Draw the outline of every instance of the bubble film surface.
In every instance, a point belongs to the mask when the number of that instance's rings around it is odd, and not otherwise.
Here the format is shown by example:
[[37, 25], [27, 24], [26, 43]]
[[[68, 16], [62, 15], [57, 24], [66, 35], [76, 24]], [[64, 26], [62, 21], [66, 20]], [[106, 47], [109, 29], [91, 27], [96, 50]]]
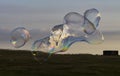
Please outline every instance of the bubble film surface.
[[99, 23], [101, 17], [99, 16], [101, 16], [98, 10], [94, 8], [90, 9], [89, 9], [85, 11], [84, 16], [85, 18], [91, 22], [94, 26], [95, 27], [96, 27], [100, 24]]
[[[55, 53], [64, 52], [68, 50], [68, 49], [73, 43], [78, 42], [86, 42], [90, 44], [98, 44], [102, 43], [104, 39], [103, 34], [96, 28], [100, 25], [99, 24], [101, 18], [100, 14], [98, 10], [94, 8], [90, 9], [89, 9], [84, 12], [84, 15], [82, 15], [76, 12], [70, 12], [65, 15], [63, 19], [64, 22], [62, 24], [56, 25], [51, 29], [51, 31], [50, 35], [39, 39], [34, 41], [32, 45], [32, 53], [34, 57], [37, 61], [42, 62], [47, 61], [50, 56]], [[21, 28], [16, 28], [16, 29], [12, 31], [11, 36], [11, 42], [14, 47], [17, 48], [24, 46], [27, 41], [29, 40], [30, 36], [29, 32], [24, 28], [22, 27], [23, 28], [19, 27]], [[44, 52], [48, 54], [43, 55]], [[41, 53], [42, 51], [43, 53]]]
[[11, 40], [10, 41], [13, 46], [13, 47], [18, 48], [19, 48], [25, 45], [28, 40], [30, 39], [30, 35], [28, 30], [23, 27], [17, 27], [19, 28], [15, 28], [11, 33]]
[[[103, 42], [104, 38], [102, 34], [97, 28], [99, 24], [100, 18], [101, 18], [100, 15], [99, 11], [97, 9], [91, 8], [93, 9], [89, 9], [85, 11], [84, 16], [83, 16], [80, 14], [76, 12], [70, 12], [64, 16], [64, 23], [59, 25], [57, 25], [52, 28], [50, 36], [44, 38], [36, 41], [33, 44], [33, 51], [37, 53], [40, 51], [46, 52], [50, 54], [46, 57], [44, 57], [44, 60], [46, 60], [52, 53], [63, 52], [67, 51], [68, 49], [73, 43], [78, 42], [82, 42], [82, 41], [86, 42], [90, 44], [98, 44]], [[35, 56], [41, 55], [39, 54], [35, 54]]]

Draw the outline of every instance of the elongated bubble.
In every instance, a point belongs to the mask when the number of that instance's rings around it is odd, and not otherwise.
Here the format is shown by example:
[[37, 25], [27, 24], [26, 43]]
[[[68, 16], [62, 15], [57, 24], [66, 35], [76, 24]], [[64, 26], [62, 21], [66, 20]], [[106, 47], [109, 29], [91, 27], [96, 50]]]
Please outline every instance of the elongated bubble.
[[[64, 52], [68, 50], [70, 46], [76, 42], [86, 42], [90, 44], [98, 44], [102, 43], [104, 39], [103, 35], [97, 28], [99, 24], [101, 18], [100, 15], [99, 11], [96, 9], [93, 8], [91, 9], [86, 10], [83, 16], [80, 14], [76, 12], [71, 12], [67, 13], [64, 17], [64, 23], [62, 24], [56, 25], [51, 29], [50, 34], [50, 35], [43, 38], [41, 38], [37, 40], [36, 39], [32, 45], [32, 53], [35, 59], [41, 63], [42, 63], [48, 60], [52, 54], [55, 54], [60, 52]], [[14, 48], [19, 48], [25, 45], [28, 41], [30, 38], [30, 34], [28, 30], [26, 28], [22, 27], [19, 27], [15, 29], [11, 32], [11, 39], [10, 41]]]
[[26, 43], [30, 38], [30, 34], [28, 30], [23, 27], [17, 27], [19, 28], [15, 28], [11, 33], [11, 40], [10, 41], [13, 46], [13, 47], [18, 48], [19, 48], [25, 45]]
[[[84, 16], [83, 16], [76, 12], [71, 12], [65, 15], [64, 19], [64, 23], [59, 25], [54, 26], [51, 30], [51, 31], [50, 35], [41, 39], [37, 40], [34, 42], [32, 48], [33, 46], [33, 54], [36, 60], [40, 61], [41, 62], [48, 60], [48, 59], [52, 54], [60, 52], [64, 52], [68, 50], [71, 45], [76, 42], [86, 42], [90, 44], [97, 44], [102, 43], [104, 39], [103, 35], [97, 28], [98, 25], [100, 20], [100, 14], [98, 10], [94, 9], [89, 9], [85, 11]], [[49, 54], [44, 55], [43, 56], [41, 52], [47, 53]]]

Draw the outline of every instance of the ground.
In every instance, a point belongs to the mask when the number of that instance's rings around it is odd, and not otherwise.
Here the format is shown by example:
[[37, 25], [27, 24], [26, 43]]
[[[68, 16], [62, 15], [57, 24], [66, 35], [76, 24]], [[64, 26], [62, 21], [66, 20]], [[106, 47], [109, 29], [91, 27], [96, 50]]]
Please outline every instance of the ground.
[[34, 58], [30, 51], [20, 50], [14, 50], [16, 51], [10, 50], [5, 50], [1, 49], [0, 52], [0, 76], [51, 76], [49, 75], [56, 76], [90, 76], [120, 76], [120, 56], [108, 56], [90, 55], [88, 54], [84, 55], [80, 54], [76, 55], [52, 55], [46, 62], [42, 63], [37, 62]]

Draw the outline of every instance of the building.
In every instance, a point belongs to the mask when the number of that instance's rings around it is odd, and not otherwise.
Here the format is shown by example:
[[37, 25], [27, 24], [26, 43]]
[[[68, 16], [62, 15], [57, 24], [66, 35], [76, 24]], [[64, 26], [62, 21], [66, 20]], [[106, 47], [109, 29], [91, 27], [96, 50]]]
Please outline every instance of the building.
[[118, 56], [118, 50], [104, 50], [103, 53], [103, 55], [108, 56]]

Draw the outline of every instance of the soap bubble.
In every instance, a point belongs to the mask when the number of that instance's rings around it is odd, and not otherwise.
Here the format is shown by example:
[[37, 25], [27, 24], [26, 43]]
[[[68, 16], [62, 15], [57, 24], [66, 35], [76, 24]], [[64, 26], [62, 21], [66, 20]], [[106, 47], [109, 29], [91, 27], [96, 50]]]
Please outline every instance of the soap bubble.
[[[97, 28], [98, 25], [101, 17], [100, 18], [100, 14], [98, 10], [93, 8], [94, 9], [89, 9], [85, 11], [84, 16], [83, 16], [76, 12], [71, 12], [65, 15], [64, 18], [64, 22], [63, 24], [55, 25], [51, 30], [51, 32], [49, 36], [45, 37], [35, 41], [32, 46], [33, 51], [33, 55], [35, 58], [37, 60], [41, 62], [48, 60], [48, 59], [51, 55], [56, 53], [63, 52], [67, 51], [72, 44], [76, 42], [86, 42], [90, 44], [97, 44], [102, 43], [104, 39], [103, 35]], [[45, 55], [41, 55], [44, 54], [40, 52], [48, 53]]]
[[50, 44], [49, 41], [49, 37], [45, 37], [45, 38], [38, 40], [37, 40], [33, 43], [32, 48], [34, 51], [39, 51], [47, 53], [46, 52], [48, 53], [49, 51], [48, 52], [49, 44]]
[[[63, 47], [62, 46], [62, 41], [63, 39], [68, 37], [70, 35], [67, 33], [67, 29], [69, 29], [65, 26], [63, 25], [65, 24], [59, 24], [61, 25], [57, 25], [52, 28], [50, 36], [45, 37], [41, 39], [35, 41], [32, 46], [33, 52], [32, 52], [36, 60], [40, 61], [41, 63], [45, 61], [54, 53], [60, 52]], [[44, 56], [40, 54], [44, 54], [40, 52], [48, 53], [44, 55], [46, 56]]]
[[95, 30], [95, 32], [90, 35], [89, 35], [84, 36], [86, 37], [86, 41], [91, 44], [99, 44], [103, 42], [104, 40], [103, 34], [97, 30]]
[[97, 27], [99, 25], [100, 17], [101, 19], [99, 11], [97, 9], [93, 8], [91, 9], [89, 9], [85, 11], [84, 16], [85, 18], [91, 22], [94, 26], [95, 27]]
[[83, 27], [84, 27], [84, 32], [87, 34], [92, 34], [94, 31], [95, 33], [96, 27], [99, 25], [100, 17], [101, 19], [99, 11], [97, 9], [91, 8], [93, 9], [89, 9], [85, 11], [84, 16], [85, 19]]
[[55, 50], [58, 50], [60, 48], [62, 40], [68, 36], [69, 34], [68, 35], [67, 31], [64, 31], [68, 28], [65, 28], [63, 24], [59, 24], [61, 25], [57, 25], [52, 28], [51, 33], [50, 35], [39, 40], [36, 40], [33, 44], [32, 46], [35, 47], [33, 48], [43, 52], [52, 53], [57, 51]]
[[70, 35], [79, 37], [80, 36], [84, 36], [83, 28], [84, 20], [84, 16], [83, 16], [80, 14], [76, 12], [71, 12], [67, 14], [64, 16], [64, 24], [66, 25], [63, 25], [68, 27], [68, 30], [67, 30]]
[[91, 33], [95, 32], [96, 28], [93, 23], [92, 23], [88, 20], [87, 19], [84, 21], [83, 28], [84, 33], [89, 34], [93, 34]]
[[25, 45], [26, 43], [30, 38], [30, 34], [28, 30], [23, 27], [17, 27], [19, 28], [15, 28], [11, 33], [11, 40], [10, 41], [13, 46], [13, 47], [18, 48], [19, 48]]
[[62, 50], [60, 51], [64, 52], [67, 51], [72, 44], [76, 42], [85, 41], [85, 38], [84, 37], [80, 37], [68, 36], [67, 38], [63, 39], [62, 44]]
[[[104, 39], [103, 35], [97, 28], [99, 24], [100, 20], [101, 19], [100, 14], [98, 10], [94, 8], [93, 8], [85, 11], [83, 16], [80, 14], [76, 12], [71, 12], [67, 13], [64, 17], [64, 21], [63, 24], [55, 25], [51, 30], [50, 35], [43, 38], [41, 38], [37, 40], [36, 39], [32, 45], [32, 53], [34, 57], [34, 59], [42, 63], [48, 60], [52, 54], [55, 54], [60, 52], [64, 52], [68, 50], [70, 46], [76, 42], [86, 42], [90, 44], [98, 44], [102, 43]], [[11, 32], [11, 39], [10, 41], [12, 45], [16, 48], [19, 48], [23, 46], [28, 42], [30, 38], [30, 34], [28, 30], [26, 28], [22, 27], [19, 27], [15, 29]]]
[[37, 40], [33, 43], [32, 48], [33, 49], [32, 53], [35, 59], [36, 60], [40, 62], [40, 63], [44, 62], [48, 59], [50, 54], [48, 52], [50, 51], [48, 49], [49, 45], [48, 40], [49, 42], [49, 37], [45, 37], [45, 38], [38, 40]]
[[99, 24], [100, 18], [101, 18], [100, 15], [99, 11], [97, 9], [91, 8], [93, 9], [89, 9], [85, 11], [84, 16], [85, 19], [83, 27], [84, 27], [84, 30], [83, 31], [88, 35], [85, 35], [86, 41], [91, 44], [98, 44], [103, 42], [104, 38], [102, 33], [101, 32], [100, 33], [98, 29], [97, 31], [97, 28]]
[[78, 13], [76, 12], [70, 12], [64, 16], [64, 20], [65, 24], [72, 25], [72, 24], [81, 26], [84, 22], [84, 17]]

